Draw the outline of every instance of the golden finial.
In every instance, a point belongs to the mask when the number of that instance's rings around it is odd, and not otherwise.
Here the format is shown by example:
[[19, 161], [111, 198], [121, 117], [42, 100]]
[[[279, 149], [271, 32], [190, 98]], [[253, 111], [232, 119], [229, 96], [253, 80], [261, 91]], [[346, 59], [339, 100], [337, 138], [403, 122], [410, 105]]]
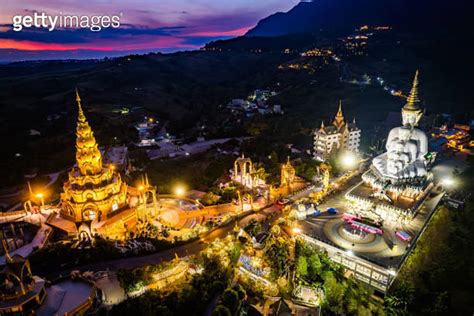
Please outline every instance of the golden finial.
[[83, 112], [81, 104], [81, 99], [77, 88], [77, 86], [75, 90], [76, 94], [76, 100], [78, 107], [78, 120], [81, 122], [85, 122], [86, 120], [85, 116]]
[[323, 119], [321, 122], [321, 124], [320, 129], [323, 130], [325, 128], [324, 121]]
[[75, 88], [76, 96], [76, 100], [77, 102], [81, 102], [81, 101], [77, 87]]
[[418, 97], [418, 76], [419, 72], [417, 69], [416, 71], [412, 86], [409, 96], [407, 98], [407, 102], [404, 108], [409, 109], [416, 110], [420, 108], [417, 105], [420, 101]]

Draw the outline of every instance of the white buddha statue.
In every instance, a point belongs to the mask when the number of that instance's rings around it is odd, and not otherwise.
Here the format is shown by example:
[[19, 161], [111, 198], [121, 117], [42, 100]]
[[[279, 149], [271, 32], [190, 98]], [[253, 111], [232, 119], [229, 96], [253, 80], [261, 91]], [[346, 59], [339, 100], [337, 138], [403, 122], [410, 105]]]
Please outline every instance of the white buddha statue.
[[425, 156], [428, 152], [428, 139], [425, 133], [416, 127], [424, 112], [418, 106], [419, 100], [417, 95], [418, 77], [418, 72], [417, 70], [411, 91], [406, 104], [402, 109], [402, 116], [403, 126], [394, 128], [389, 133], [386, 146], [387, 152], [378, 156], [373, 159], [373, 164], [382, 176], [395, 180], [399, 180], [417, 177], [422, 177], [427, 175]]

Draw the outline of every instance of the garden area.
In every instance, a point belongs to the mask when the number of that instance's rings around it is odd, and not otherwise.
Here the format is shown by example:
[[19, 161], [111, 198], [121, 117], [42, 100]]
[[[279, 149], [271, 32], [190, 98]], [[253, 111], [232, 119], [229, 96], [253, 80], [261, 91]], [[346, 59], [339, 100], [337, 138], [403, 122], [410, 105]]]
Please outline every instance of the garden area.
[[[234, 266], [239, 255], [240, 251], [239, 243], [230, 242], [226, 239], [213, 242], [207, 249], [195, 257], [191, 261], [196, 268], [194, 272], [190, 275], [186, 282], [181, 282], [175, 286], [169, 287], [167, 291], [148, 290], [144, 294], [127, 300], [113, 307], [110, 315], [202, 315], [210, 307], [216, 306], [214, 315], [226, 315], [227, 310], [234, 311], [241, 308], [244, 293], [242, 289], [229, 287], [233, 278]], [[121, 271], [119, 278], [126, 290], [133, 292], [147, 284], [153, 282], [153, 276], [158, 271], [165, 268], [165, 266], [158, 266], [128, 271]]]
[[338, 264], [330, 260], [326, 253], [316, 251], [314, 248], [298, 240], [296, 246], [296, 264], [295, 271], [296, 277], [295, 284], [313, 287], [316, 289], [323, 289], [326, 298], [322, 306], [324, 315], [386, 315], [381, 300], [374, 299], [372, 290], [350, 277], [348, 279], [344, 274], [344, 269]]

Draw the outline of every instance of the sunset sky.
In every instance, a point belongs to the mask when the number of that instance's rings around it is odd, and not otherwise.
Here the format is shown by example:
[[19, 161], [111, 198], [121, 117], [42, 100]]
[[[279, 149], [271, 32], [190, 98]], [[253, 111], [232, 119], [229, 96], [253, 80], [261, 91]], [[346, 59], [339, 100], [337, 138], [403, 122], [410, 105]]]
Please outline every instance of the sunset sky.
[[[262, 18], [279, 11], [287, 11], [296, 4], [299, 0], [236, 0], [232, 1], [216, 0], [195, 0], [191, 1], [177, 0], [117, 0], [113, 1], [95, 0], [80, 1], [74, 0], [14, 1], [0, 0], [2, 8], [0, 12], [0, 61], [33, 59], [68, 58], [93, 58], [122, 55], [129, 53], [143, 53], [153, 51], [168, 52], [197, 49], [209, 41], [242, 35]], [[87, 29], [61, 29], [50, 32], [44, 29], [30, 28], [17, 32], [12, 31], [12, 16], [17, 15], [33, 15], [35, 11], [39, 13], [44, 12], [48, 15], [102, 15], [121, 15], [121, 27], [116, 29], [108, 28], [98, 32], [92, 32]]]

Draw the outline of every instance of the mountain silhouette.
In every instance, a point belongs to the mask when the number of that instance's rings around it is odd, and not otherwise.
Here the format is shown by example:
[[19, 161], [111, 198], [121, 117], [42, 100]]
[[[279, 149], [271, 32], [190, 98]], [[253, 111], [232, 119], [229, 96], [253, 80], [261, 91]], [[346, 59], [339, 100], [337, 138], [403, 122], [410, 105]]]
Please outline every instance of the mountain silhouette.
[[246, 33], [247, 37], [266, 36], [279, 36], [291, 34], [308, 33], [344, 34], [362, 25], [376, 25], [387, 24], [402, 29], [417, 30], [421, 32], [444, 31], [454, 31], [469, 32], [472, 27], [471, 23], [467, 23], [473, 5], [471, 1], [454, 0], [330, 0], [315, 0], [301, 2], [287, 12], [279, 12], [259, 21], [257, 25]]

